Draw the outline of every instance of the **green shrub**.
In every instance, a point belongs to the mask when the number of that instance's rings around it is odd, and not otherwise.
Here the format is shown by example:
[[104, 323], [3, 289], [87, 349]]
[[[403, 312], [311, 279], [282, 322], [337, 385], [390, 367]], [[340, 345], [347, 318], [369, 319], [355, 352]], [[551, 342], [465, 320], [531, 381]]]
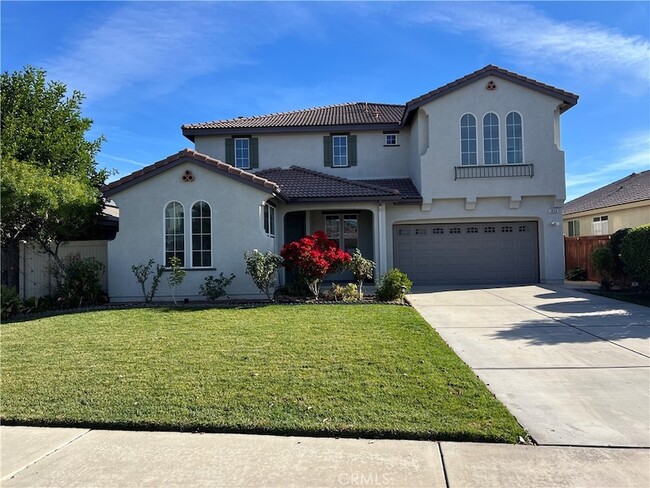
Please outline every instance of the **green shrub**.
[[577, 267], [565, 271], [565, 278], [570, 281], [584, 281], [587, 279], [587, 275], [586, 270], [581, 267]]
[[610, 247], [600, 247], [593, 250], [591, 255], [592, 263], [597, 272], [601, 275], [601, 289], [609, 289], [611, 286], [611, 279], [613, 272], [614, 263], [613, 254]]
[[331, 299], [335, 301], [351, 302], [355, 302], [359, 300], [359, 292], [356, 284], [352, 283], [348, 283], [345, 287], [338, 284], [332, 284], [332, 288], [330, 292], [324, 295], [326, 299]]
[[265, 293], [271, 302], [273, 299], [272, 291], [276, 284], [277, 271], [284, 261], [282, 257], [271, 252], [263, 253], [255, 249], [255, 250], [244, 253], [246, 265], [246, 274], [250, 275], [255, 284], [261, 292]]
[[63, 267], [55, 267], [52, 274], [56, 282], [56, 292], [61, 308], [71, 308], [99, 304], [107, 301], [107, 296], [102, 287], [101, 279], [107, 267], [94, 257], [82, 258], [77, 254], [66, 257], [62, 261]]
[[200, 294], [205, 296], [211, 300], [216, 300], [224, 295], [229, 298], [226, 291], [227, 287], [232, 283], [236, 276], [232, 274], [228, 277], [224, 276], [223, 272], [221, 272], [218, 278], [214, 278], [212, 275], [205, 277], [205, 283], [200, 286]]
[[399, 269], [393, 268], [383, 275], [380, 278], [377, 285], [377, 298], [382, 301], [402, 300], [412, 287], [412, 282], [405, 273], [401, 272]]
[[20, 312], [21, 306], [21, 300], [15, 287], [9, 287], [5, 285], [0, 285], [1, 317], [4, 320]]
[[[155, 272], [151, 270], [156, 261], [150, 259], [147, 264], [132, 265], [131, 269], [141, 287], [145, 302], [146, 303], [152, 302], [165, 269], [162, 265], [156, 265]], [[146, 291], [146, 283], [149, 277], [153, 273], [152, 285], [149, 292]]]
[[650, 224], [648, 224], [631, 229], [623, 239], [621, 245], [621, 260], [623, 261], [625, 272], [633, 279], [645, 285], [650, 284]]
[[624, 264], [621, 258], [621, 245], [624, 239], [631, 229], [629, 228], [625, 228], [617, 231], [611, 235], [610, 242], [610, 247], [612, 251], [613, 259], [613, 276], [619, 280], [623, 280], [625, 275], [624, 268]]

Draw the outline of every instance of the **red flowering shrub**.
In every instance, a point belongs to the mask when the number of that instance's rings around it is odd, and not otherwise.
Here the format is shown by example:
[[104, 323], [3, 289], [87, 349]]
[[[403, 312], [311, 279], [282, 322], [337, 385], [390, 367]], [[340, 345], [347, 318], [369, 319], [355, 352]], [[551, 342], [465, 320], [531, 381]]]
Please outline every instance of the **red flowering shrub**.
[[313, 235], [304, 237], [299, 240], [285, 244], [279, 253], [284, 259], [284, 265], [290, 271], [296, 271], [306, 283], [313, 294], [317, 298], [322, 281], [325, 276], [341, 271], [352, 258], [349, 254], [338, 247], [335, 241], [329, 239], [324, 231], [317, 231]]

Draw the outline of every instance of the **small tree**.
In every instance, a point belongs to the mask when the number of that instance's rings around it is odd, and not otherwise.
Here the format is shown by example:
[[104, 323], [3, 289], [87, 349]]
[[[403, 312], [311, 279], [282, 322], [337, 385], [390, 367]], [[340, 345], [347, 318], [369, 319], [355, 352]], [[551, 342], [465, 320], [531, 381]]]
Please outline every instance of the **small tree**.
[[256, 249], [244, 253], [246, 265], [246, 274], [250, 275], [255, 284], [261, 292], [265, 293], [269, 300], [273, 301], [272, 289], [276, 286], [277, 271], [284, 261], [282, 257], [271, 252], [262, 253]]
[[373, 278], [373, 271], [376, 265], [373, 261], [363, 257], [359, 249], [355, 249], [350, 262], [349, 262], [347, 267], [353, 274], [357, 283], [358, 299], [361, 300], [363, 296], [362, 288], [364, 280]]
[[174, 256], [169, 258], [168, 265], [170, 274], [167, 279], [168, 285], [169, 285], [173, 300], [175, 305], [177, 305], [175, 294], [176, 287], [181, 285], [187, 273], [181, 266], [181, 261], [178, 257]]
[[631, 229], [621, 243], [621, 258], [624, 264], [625, 272], [630, 275], [633, 279], [645, 285], [650, 285], [650, 224], [648, 224]]
[[[152, 268], [155, 263], [154, 259], [150, 259], [146, 265], [142, 264], [134, 265], [131, 267], [136, 279], [141, 286], [145, 302], [146, 303], [152, 302], [165, 269], [162, 265], [156, 265], [155, 272], [152, 271]], [[146, 290], [146, 283], [149, 277], [152, 273], [154, 274], [151, 287], [149, 293]]]
[[35, 241], [51, 256], [63, 273], [65, 265], [58, 255], [60, 243], [85, 236], [100, 217], [103, 204], [99, 189], [107, 176], [106, 171], [98, 169], [95, 159], [104, 137], [87, 141], [86, 136], [92, 126], [92, 120], [81, 115], [81, 107], [84, 96], [76, 90], [68, 91], [66, 85], [57, 81], [47, 81], [45, 70], [27, 67], [22, 71], [2, 73], [0, 94], [1, 153], [0, 180], [2, 203], [2, 218], [0, 222], [0, 240], [3, 246], [16, 246], [19, 240]]
[[351, 256], [346, 252], [342, 251], [333, 240], [329, 239], [323, 231], [318, 231], [310, 236], [306, 236], [299, 240], [285, 244], [280, 253], [285, 262], [285, 266], [289, 271], [296, 270], [316, 299], [318, 298], [320, 287], [325, 276], [341, 271], [345, 268], [346, 264], [351, 260]]

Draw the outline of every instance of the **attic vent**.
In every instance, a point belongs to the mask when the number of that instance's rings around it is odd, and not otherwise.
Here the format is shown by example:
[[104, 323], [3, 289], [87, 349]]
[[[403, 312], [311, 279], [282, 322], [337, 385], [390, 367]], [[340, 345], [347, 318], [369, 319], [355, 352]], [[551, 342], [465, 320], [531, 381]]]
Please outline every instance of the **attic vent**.
[[488, 91], [492, 91], [496, 90], [496, 84], [493, 82], [495, 81], [489, 81], [487, 84], [486, 88]]
[[185, 182], [193, 182], [194, 180], [194, 176], [190, 170], [186, 170], [183, 176], [182, 177], [182, 181]]

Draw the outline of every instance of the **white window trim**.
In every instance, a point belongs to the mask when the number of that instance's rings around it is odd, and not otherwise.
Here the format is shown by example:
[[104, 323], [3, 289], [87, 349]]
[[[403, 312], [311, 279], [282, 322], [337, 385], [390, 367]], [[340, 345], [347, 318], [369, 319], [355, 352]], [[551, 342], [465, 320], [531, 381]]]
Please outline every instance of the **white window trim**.
[[593, 217], [592, 222], [592, 235], [609, 235], [609, 222], [608, 215], [600, 215], [602, 216]]
[[[348, 135], [340, 134], [333, 134], [332, 137], [332, 167], [338, 167], [336, 168], [345, 167], [349, 167], [349, 140]], [[337, 138], [345, 138], [345, 163], [343, 164], [336, 162], [336, 158], [335, 149], [336, 145], [335, 142]]]
[[[234, 138], [233, 144], [234, 158], [234, 166], [237, 168], [246, 170], [251, 168], [251, 157], [250, 138]], [[237, 141], [246, 141], [247, 145], [247, 154], [248, 152], [247, 165], [245, 166], [239, 166], [237, 162]]]
[[187, 237], [185, 228], [187, 219], [186, 216], [185, 207], [180, 201], [176, 200], [170, 200], [163, 205], [162, 214], [162, 237], [163, 251], [162, 262], [164, 267], [168, 269], [167, 257], [166, 236], [167, 238], [166, 225], [167, 221], [166, 216], [166, 211], [168, 206], [172, 203], [178, 203], [183, 210], [183, 241], [184, 245], [183, 254], [184, 259], [183, 268], [187, 267]]
[[[502, 150], [501, 145], [502, 141], [501, 132], [501, 119], [496, 112], [491, 111], [484, 114], [481, 120], [481, 145], [482, 149], [481, 153], [483, 161], [483, 165], [488, 166], [494, 166], [502, 164]], [[496, 115], [497, 121], [496, 127], [498, 132], [497, 137], [498, 161], [497, 163], [486, 163], [486, 159], [485, 156], [486, 152], [485, 147], [485, 118], [490, 114]]]
[[[190, 217], [189, 222], [185, 224], [189, 229], [188, 235], [186, 235], [186, 242], [189, 238], [189, 246], [186, 246], [186, 265], [187, 265], [187, 249], [189, 249], [190, 266], [189, 266], [185, 266], [189, 269], [214, 269], [213, 262], [214, 264], [214, 221], [213, 219], [214, 215], [212, 207], [206, 200], [195, 200], [190, 207]], [[200, 202], [203, 202], [207, 204], [210, 210], [210, 241], [211, 245], [210, 252], [210, 258], [211, 264], [208, 266], [193, 266], [193, 257], [192, 234], [192, 217], [191, 212], [195, 204]]]
[[[389, 134], [384, 134], [384, 146], [394, 147], [399, 145], [398, 137], [398, 133], [387, 133]], [[394, 137], [394, 143], [389, 143], [388, 140], [389, 137]]]
[[[269, 201], [264, 201], [261, 206], [261, 214], [260, 218], [262, 231], [267, 237], [275, 239], [277, 232], [277, 208], [275, 204]], [[272, 209], [274, 215], [272, 232], [266, 232], [266, 223], [265, 208], [268, 207]], [[271, 228], [269, 218], [269, 230]], [[268, 215], [270, 216], [271, 211]]]
[[[525, 164], [525, 149], [524, 126], [524, 121], [523, 115], [518, 110], [512, 110], [506, 114], [505, 121], [505, 150], [506, 164]], [[507, 127], [507, 117], [512, 113], [516, 113], [520, 116], [521, 124], [521, 135], [522, 159], [521, 163], [508, 163], [508, 157], [507, 144], [508, 140]]]
[[[479, 130], [478, 120], [475, 114], [468, 112], [463, 113], [459, 119], [459, 133], [460, 165], [463, 166], [476, 166], [480, 163], [478, 147], [479, 147]], [[462, 145], [463, 141], [462, 136], [462, 120], [465, 115], [470, 115], [474, 117], [475, 125], [475, 132], [476, 140], [475, 138], [476, 146], [476, 163], [471, 163], [463, 164], [463, 150]]]

